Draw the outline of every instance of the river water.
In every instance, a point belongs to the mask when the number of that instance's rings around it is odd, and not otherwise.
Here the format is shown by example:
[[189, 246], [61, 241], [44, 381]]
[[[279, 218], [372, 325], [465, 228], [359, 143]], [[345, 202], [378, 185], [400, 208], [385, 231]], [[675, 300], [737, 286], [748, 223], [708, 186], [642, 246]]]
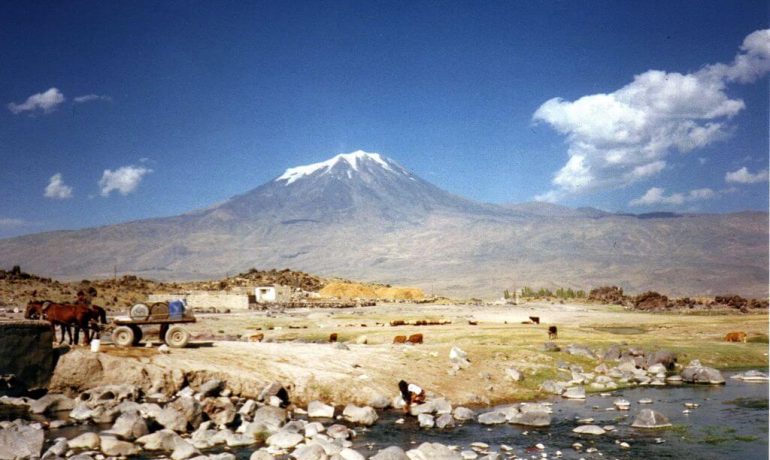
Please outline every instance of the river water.
[[[513, 448], [504, 458], [515, 455], [521, 458], [554, 458], [559, 450], [563, 459], [768, 459], [768, 383], [749, 383], [728, 378], [733, 372], [724, 372], [728, 384], [720, 386], [694, 386], [640, 387], [616, 391], [610, 396], [590, 395], [583, 402], [553, 397], [549, 399], [553, 404], [552, 425], [546, 428], [534, 429], [505, 424], [488, 426], [469, 421], [450, 430], [420, 429], [414, 417], [404, 417], [404, 423], [395, 423], [404, 416], [399, 411], [384, 411], [375, 425], [367, 429], [353, 427], [358, 433], [354, 448], [368, 456], [385, 447], [396, 445], [408, 450], [424, 442], [436, 442], [457, 447], [461, 450], [469, 450], [473, 441], [489, 444], [489, 451], [501, 451], [501, 444]], [[629, 427], [636, 413], [643, 408], [651, 408], [666, 415], [673, 425], [672, 429], [642, 430]], [[599, 436], [574, 434], [571, 429], [583, 423], [577, 420], [590, 418], [598, 426], [613, 425], [615, 430]], [[91, 426], [71, 426], [47, 432], [49, 441], [61, 436], [71, 438], [82, 432], [110, 428]], [[630, 411], [615, 411], [612, 402], [620, 396], [631, 402]], [[255, 447], [232, 450], [241, 459], [248, 459]], [[685, 413], [684, 402], [700, 404]], [[584, 446], [579, 452], [572, 447], [577, 441]], [[652, 404], [640, 405], [638, 400], [652, 399]], [[629, 448], [620, 447], [620, 442], [629, 443]], [[7, 419], [10, 414], [0, 414], [0, 419]], [[475, 408], [480, 413], [491, 409]], [[537, 443], [545, 446], [543, 450], [536, 448]], [[596, 452], [586, 452], [590, 448], [595, 448]]]

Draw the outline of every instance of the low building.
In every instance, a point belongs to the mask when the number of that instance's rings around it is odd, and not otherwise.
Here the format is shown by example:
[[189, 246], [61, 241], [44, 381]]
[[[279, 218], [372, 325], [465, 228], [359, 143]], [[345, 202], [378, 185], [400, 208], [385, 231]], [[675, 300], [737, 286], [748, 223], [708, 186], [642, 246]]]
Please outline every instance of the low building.
[[256, 303], [262, 303], [285, 302], [291, 300], [291, 288], [287, 286], [275, 285], [270, 286], [262, 286], [254, 288], [254, 296]]
[[216, 312], [241, 311], [249, 309], [249, 296], [245, 294], [241, 294], [201, 291], [193, 291], [193, 292], [170, 294], [153, 294], [148, 297], [148, 303], [163, 302], [178, 299], [183, 299], [186, 303], [187, 307], [196, 312]]

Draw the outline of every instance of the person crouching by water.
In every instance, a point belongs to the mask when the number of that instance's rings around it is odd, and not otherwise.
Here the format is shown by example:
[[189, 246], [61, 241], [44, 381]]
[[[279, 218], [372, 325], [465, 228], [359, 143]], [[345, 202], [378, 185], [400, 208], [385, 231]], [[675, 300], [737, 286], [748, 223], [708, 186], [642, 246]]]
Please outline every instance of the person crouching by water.
[[426, 395], [424, 390], [416, 384], [409, 384], [402, 379], [398, 384], [402, 397], [405, 403], [404, 410], [405, 413], [409, 413], [412, 404], [421, 404], [425, 402]]

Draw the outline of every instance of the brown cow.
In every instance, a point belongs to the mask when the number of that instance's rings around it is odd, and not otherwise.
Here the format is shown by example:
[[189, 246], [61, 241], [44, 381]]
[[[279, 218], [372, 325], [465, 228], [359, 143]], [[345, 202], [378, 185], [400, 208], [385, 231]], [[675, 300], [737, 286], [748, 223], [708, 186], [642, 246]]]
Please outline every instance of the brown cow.
[[394, 326], [400, 326], [405, 325], [405, 321], [403, 320], [394, 320], [390, 321], [390, 326], [396, 327]]
[[406, 342], [407, 337], [404, 335], [399, 335], [394, 337], [393, 342], [395, 344], [402, 344]]
[[423, 334], [419, 333], [418, 334], [414, 334], [409, 336], [407, 340], [408, 343], [415, 344], [422, 344], [423, 342]]
[[259, 333], [249, 336], [248, 341], [251, 342], [261, 342], [264, 338], [264, 334], [262, 333]]
[[747, 334], [744, 332], [730, 332], [725, 336], [724, 340], [730, 342], [741, 342], [746, 343], [747, 341]]
[[540, 324], [540, 318], [536, 316], [529, 316], [529, 319], [535, 324]]
[[332, 343], [337, 342], [338, 338], [338, 334], [336, 333], [331, 333], [329, 337], [329, 342]]
[[549, 340], [552, 340], [558, 337], [558, 331], [556, 326], [549, 326], [548, 331]]

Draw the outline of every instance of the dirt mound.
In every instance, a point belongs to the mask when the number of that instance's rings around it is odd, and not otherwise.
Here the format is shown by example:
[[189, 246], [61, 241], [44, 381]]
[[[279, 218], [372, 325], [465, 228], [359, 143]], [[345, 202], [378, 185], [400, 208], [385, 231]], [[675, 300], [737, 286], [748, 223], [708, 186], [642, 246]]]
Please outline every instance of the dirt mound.
[[635, 297], [633, 302], [634, 308], [641, 310], [659, 310], [669, 308], [669, 302], [668, 297], [653, 291], [647, 291]]
[[401, 288], [397, 287], [373, 285], [345, 282], [332, 282], [320, 290], [320, 294], [325, 297], [334, 297], [344, 299], [377, 299], [400, 300], [416, 300], [424, 298], [424, 294], [422, 290], [417, 288]]
[[627, 304], [629, 298], [623, 294], [623, 289], [616, 286], [605, 286], [590, 290], [587, 300], [604, 304], [616, 304], [623, 305]]
[[288, 286], [294, 288], [298, 288], [306, 292], [317, 292], [327, 284], [327, 280], [323, 278], [303, 272], [286, 269], [278, 270], [274, 269], [268, 270], [260, 270], [253, 268], [248, 271], [219, 281], [213, 281], [194, 283], [190, 283], [194, 289], [205, 290], [224, 290], [235, 287], [251, 287], [257, 285], [277, 285]]

